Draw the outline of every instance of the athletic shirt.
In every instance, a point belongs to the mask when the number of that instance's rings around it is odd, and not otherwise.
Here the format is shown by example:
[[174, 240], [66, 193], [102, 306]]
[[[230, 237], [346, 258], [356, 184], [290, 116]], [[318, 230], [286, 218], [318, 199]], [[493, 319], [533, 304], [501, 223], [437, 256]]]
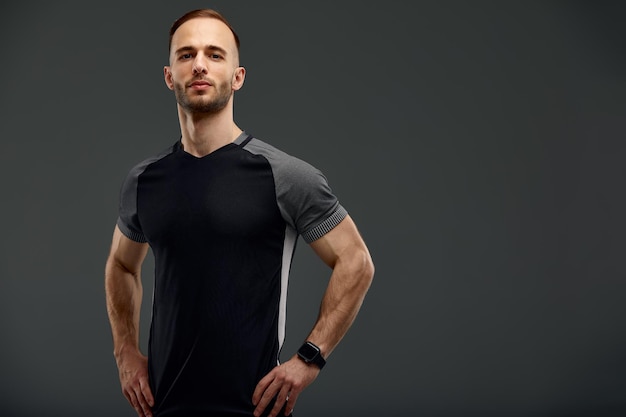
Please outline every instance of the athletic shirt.
[[159, 154], [136, 165], [129, 173], [122, 187], [117, 225], [123, 234], [132, 241], [149, 243], [155, 258], [155, 278], [149, 346], [149, 380], [155, 398], [154, 417], [253, 416], [252, 394], [259, 380], [278, 364], [280, 351], [285, 337], [287, 283], [292, 258], [299, 234], [309, 243], [325, 235], [347, 216], [321, 172], [308, 164], [244, 133], [234, 141], [201, 158], [185, 152], [180, 141]]

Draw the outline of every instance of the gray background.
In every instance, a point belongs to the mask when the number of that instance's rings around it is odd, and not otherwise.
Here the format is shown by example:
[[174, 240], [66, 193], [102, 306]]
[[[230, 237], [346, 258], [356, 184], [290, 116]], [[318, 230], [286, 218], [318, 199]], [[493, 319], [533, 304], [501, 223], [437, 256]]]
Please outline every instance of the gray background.
[[[2, 233], [0, 256], [0, 415], [4, 417], [39, 416], [134, 416], [119, 389], [104, 301], [103, 272], [116, 215], [119, 187], [130, 166], [177, 140], [179, 134], [174, 98], [162, 81], [162, 68], [167, 62], [167, 30], [174, 19], [191, 8], [211, 6], [226, 14], [242, 38], [242, 63], [249, 70], [244, 88], [235, 97], [235, 118], [243, 129], [319, 167], [356, 221], [374, 256], [378, 272], [360, 316], [316, 382], [300, 397], [296, 416], [622, 416], [626, 414], [625, 197], [626, 74], [624, 8], [621, 2], [417, 2], [393, 1], [239, 2], [4, 2], [1, 7], [0, 170]], [[291, 275], [287, 342], [282, 357], [291, 355], [312, 325], [329, 271], [301, 240]], [[153, 260], [148, 259], [144, 277], [149, 305]], [[142, 346], [146, 346], [146, 320], [142, 325]]]

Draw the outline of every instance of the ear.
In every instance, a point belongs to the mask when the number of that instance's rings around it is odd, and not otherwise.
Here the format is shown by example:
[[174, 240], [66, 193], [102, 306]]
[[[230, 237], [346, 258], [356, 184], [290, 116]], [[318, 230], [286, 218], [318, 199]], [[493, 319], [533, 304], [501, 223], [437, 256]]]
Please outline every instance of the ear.
[[164, 80], [167, 86], [170, 90], [173, 90], [174, 89], [174, 85], [173, 83], [171, 69], [169, 66], [165, 66], [164, 69]]
[[232, 80], [232, 90], [235, 91], [241, 89], [244, 83], [246, 71], [244, 67], [237, 67], [234, 72]]

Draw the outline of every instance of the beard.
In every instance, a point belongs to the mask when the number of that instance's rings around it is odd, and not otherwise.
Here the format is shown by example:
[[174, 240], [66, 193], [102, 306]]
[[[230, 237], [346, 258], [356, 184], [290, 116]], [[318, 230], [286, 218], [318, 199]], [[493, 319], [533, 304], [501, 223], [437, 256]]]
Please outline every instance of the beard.
[[191, 113], [215, 114], [225, 108], [232, 95], [231, 85], [228, 81], [218, 85], [211, 83], [215, 88], [217, 94], [212, 100], [208, 94], [191, 96], [185, 93], [185, 85], [174, 82], [174, 89], [176, 100], [182, 108]]

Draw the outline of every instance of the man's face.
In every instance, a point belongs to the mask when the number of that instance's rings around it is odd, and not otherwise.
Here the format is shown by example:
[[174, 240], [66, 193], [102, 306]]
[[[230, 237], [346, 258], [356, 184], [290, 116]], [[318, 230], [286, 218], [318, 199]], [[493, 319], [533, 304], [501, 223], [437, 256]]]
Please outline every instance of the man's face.
[[238, 53], [233, 34], [225, 24], [217, 19], [207, 18], [195, 18], [184, 23], [177, 29], [172, 39], [170, 58], [170, 65], [164, 68], [165, 81], [169, 88], [174, 90], [177, 102], [185, 110], [191, 113], [217, 113], [227, 106], [234, 92], [242, 86], [245, 73], [244, 69], [238, 66]]

